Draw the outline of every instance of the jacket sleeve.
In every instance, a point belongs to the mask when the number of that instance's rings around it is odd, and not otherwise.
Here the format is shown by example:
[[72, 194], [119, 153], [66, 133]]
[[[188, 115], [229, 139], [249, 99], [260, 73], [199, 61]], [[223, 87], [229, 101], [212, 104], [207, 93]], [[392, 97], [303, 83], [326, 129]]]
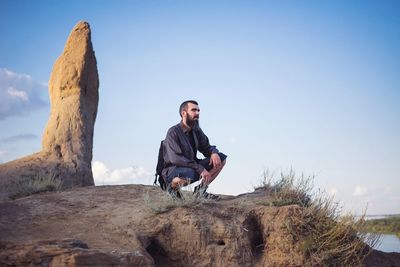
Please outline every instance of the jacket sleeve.
[[194, 160], [191, 160], [185, 156], [184, 152], [183, 152], [179, 142], [179, 138], [176, 132], [171, 129], [168, 131], [167, 136], [164, 142], [165, 156], [165, 161], [167, 166], [171, 166], [188, 167], [194, 169], [197, 173], [201, 174], [204, 169], [204, 167], [199, 164]]
[[210, 145], [208, 137], [207, 137], [201, 129], [202, 128], [198, 128], [197, 131], [197, 136], [199, 144], [198, 145], [198, 150], [206, 157], [210, 157], [212, 153], [217, 153], [220, 151], [214, 145]]

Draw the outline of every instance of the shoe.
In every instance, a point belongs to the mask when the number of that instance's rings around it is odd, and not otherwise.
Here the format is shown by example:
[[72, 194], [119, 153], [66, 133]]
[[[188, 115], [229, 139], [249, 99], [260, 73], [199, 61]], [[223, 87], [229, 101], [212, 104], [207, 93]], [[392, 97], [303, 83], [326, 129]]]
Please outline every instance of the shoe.
[[167, 191], [170, 196], [171, 196], [173, 200], [181, 200], [183, 199], [182, 192], [178, 189], [176, 190], [171, 187], [168, 187]]
[[220, 196], [216, 195], [206, 192], [208, 186], [201, 184], [197, 186], [196, 186], [193, 193], [197, 198], [201, 198], [215, 200], [220, 200]]

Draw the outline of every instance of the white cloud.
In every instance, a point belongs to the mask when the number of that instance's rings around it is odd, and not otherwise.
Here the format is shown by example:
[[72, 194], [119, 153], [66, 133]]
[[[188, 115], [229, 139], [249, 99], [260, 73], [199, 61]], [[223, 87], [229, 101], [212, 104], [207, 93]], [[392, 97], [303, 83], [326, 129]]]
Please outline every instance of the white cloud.
[[18, 98], [22, 101], [24, 102], [28, 102], [29, 99], [27, 93], [25, 91], [21, 91], [14, 88], [10, 86], [7, 90], [8, 95], [12, 97], [13, 98]]
[[151, 184], [150, 179], [151, 181], [151, 173], [142, 167], [138, 166], [134, 166], [120, 169], [111, 170], [103, 163], [99, 161], [94, 161], [92, 164], [92, 169], [95, 185], [106, 185], [129, 184]]
[[16, 73], [5, 68], [0, 68], [0, 120], [10, 116], [27, 114], [31, 111], [48, 105], [44, 100], [47, 96], [47, 87], [40, 83], [34, 81], [30, 75], [20, 73]]
[[368, 191], [367, 187], [357, 186], [356, 187], [353, 193], [353, 196], [365, 196], [368, 192]]
[[336, 195], [337, 191], [337, 188], [336, 187], [332, 187], [329, 191], [329, 194], [332, 196]]

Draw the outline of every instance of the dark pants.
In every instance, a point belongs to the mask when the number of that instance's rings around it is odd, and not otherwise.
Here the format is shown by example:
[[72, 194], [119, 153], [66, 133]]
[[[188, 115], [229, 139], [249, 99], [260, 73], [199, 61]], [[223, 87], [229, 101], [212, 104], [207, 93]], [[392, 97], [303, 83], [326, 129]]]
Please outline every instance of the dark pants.
[[[194, 169], [187, 167], [175, 167], [172, 172], [168, 175], [167, 180], [168, 184], [172, 182], [173, 178], [177, 177], [188, 180], [191, 183], [198, 181], [200, 178], [200, 174], [197, 173]], [[198, 161], [198, 164], [202, 165], [207, 171], [209, 171], [214, 167], [208, 163], [210, 163], [210, 157], [206, 158]], [[224, 154], [220, 152], [221, 153], [218, 153], [222, 163], [225, 159], [226, 160], [227, 156]]]

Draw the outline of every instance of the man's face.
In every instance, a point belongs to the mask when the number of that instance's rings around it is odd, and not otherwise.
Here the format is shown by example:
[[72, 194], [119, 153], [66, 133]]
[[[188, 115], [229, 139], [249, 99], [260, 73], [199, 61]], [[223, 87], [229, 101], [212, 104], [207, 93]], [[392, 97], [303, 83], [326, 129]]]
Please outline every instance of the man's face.
[[195, 122], [199, 120], [200, 109], [199, 109], [198, 105], [192, 104], [193, 103], [188, 103], [187, 109], [183, 111], [183, 117], [186, 121], [186, 124], [190, 126], [192, 126], [196, 123]]

